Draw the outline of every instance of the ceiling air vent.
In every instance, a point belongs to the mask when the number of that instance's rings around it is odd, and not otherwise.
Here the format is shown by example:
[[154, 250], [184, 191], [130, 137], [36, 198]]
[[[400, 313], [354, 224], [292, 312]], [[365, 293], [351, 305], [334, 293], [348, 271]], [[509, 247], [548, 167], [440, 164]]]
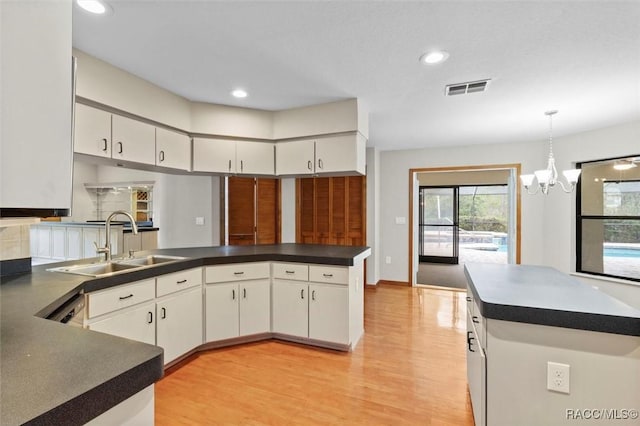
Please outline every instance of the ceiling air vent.
[[445, 95], [448, 96], [458, 95], [472, 93], [481, 92], [485, 91], [489, 83], [490, 79], [475, 81], [470, 82], [458, 83], [445, 86]]

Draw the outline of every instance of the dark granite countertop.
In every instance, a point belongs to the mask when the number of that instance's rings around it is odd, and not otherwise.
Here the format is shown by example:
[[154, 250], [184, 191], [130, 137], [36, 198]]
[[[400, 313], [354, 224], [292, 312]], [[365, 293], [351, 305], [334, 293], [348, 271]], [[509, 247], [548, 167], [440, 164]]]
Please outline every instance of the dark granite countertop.
[[208, 247], [155, 250], [137, 253], [137, 255], [157, 254], [186, 257], [186, 259], [128, 273], [97, 279], [77, 275], [46, 271], [47, 269], [64, 265], [97, 262], [98, 258], [56, 263], [33, 267], [32, 273], [2, 278], [0, 290], [0, 425], [31, 424], [83, 424], [158, 380], [163, 376], [162, 348], [66, 325], [44, 319], [82, 290], [88, 292], [194, 267], [219, 264], [260, 261], [283, 261], [352, 266], [370, 255], [370, 248], [364, 247], [283, 244], [278, 245]]
[[640, 310], [625, 304], [621, 301], [589, 286], [576, 279], [549, 267], [524, 265], [473, 264], [465, 264], [465, 273], [471, 290], [478, 303], [482, 315], [486, 318], [609, 333], [636, 336], [640, 336]]

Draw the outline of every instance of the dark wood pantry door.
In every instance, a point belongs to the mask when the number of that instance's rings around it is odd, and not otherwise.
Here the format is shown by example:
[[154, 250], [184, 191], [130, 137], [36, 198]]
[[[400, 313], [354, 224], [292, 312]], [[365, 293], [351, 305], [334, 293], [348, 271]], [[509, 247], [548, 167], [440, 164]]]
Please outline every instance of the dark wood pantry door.
[[358, 246], [366, 245], [366, 209], [365, 176], [349, 176], [347, 177], [308, 178], [297, 178], [296, 239], [297, 243], [316, 244], [328, 244]]
[[228, 177], [228, 200], [228, 245], [274, 244], [280, 242], [280, 183], [278, 179], [260, 178]]

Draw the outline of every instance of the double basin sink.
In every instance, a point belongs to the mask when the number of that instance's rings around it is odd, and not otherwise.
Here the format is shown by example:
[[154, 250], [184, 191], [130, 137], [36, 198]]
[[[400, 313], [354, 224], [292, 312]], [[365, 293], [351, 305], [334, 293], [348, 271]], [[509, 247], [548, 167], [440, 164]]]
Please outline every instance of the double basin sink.
[[179, 261], [186, 259], [185, 257], [158, 255], [150, 255], [143, 257], [133, 258], [96, 263], [65, 266], [48, 269], [48, 271], [67, 273], [95, 277], [104, 277], [148, 268], [162, 264]]

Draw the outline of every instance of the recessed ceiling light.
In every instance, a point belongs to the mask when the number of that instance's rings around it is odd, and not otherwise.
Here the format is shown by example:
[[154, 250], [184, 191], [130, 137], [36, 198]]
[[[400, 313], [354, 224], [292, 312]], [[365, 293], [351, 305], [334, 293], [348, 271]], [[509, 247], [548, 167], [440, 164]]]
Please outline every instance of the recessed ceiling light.
[[107, 11], [107, 7], [102, 1], [98, 0], [76, 0], [77, 5], [83, 9], [89, 12], [96, 14], [103, 14]]
[[634, 161], [628, 160], [620, 160], [615, 162], [613, 168], [616, 170], [629, 170], [629, 169], [637, 167], [637, 166]]
[[437, 64], [445, 61], [449, 57], [449, 53], [445, 51], [431, 51], [424, 54], [420, 57], [420, 61], [430, 65]]
[[244, 98], [248, 96], [248, 94], [245, 90], [241, 89], [236, 89], [231, 92], [232, 96], [236, 97], [237, 98]]

